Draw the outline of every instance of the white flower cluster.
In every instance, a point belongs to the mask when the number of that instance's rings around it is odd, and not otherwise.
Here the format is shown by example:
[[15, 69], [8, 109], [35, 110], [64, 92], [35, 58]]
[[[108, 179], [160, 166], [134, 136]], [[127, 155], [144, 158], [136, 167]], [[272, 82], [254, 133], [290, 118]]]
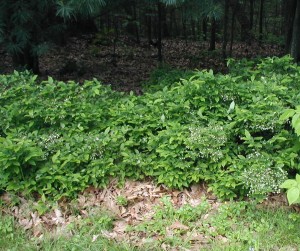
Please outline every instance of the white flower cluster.
[[258, 195], [266, 196], [270, 193], [279, 193], [280, 191], [279, 186], [285, 181], [287, 177], [287, 173], [279, 166], [274, 165], [271, 159], [266, 156], [264, 156], [258, 152], [253, 153], [248, 155], [246, 161], [249, 165], [247, 169], [243, 171], [242, 175], [244, 182], [245, 186], [249, 188], [248, 196], [251, 197]]
[[226, 94], [221, 94], [221, 99], [226, 102], [229, 101], [236, 100], [236, 97], [233, 95], [231, 95], [227, 93], [228, 94], [224, 93]]
[[258, 123], [252, 124], [248, 127], [251, 129], [257, 131], [257, 130], [262, 131], [269, 131], [269, 130], [273, 132], [275, 130], [277, 123], [278, 125], [278, 120], [270, 120], [268, 121], [266, 122], [268, 123], [263, 123], [263, 121], [260, 122], [262, 123]]
[[[68, 148], [64, 150], [66, 154], [67, 153], [77, 152], [78, 154], [85, 153], [90, 154], [90, 156], [91, 160], [100, 159], [103, 155], [103, 147], [101, 143], [101, 139], [97, 136], [93, 135], [86, 135], [86, 137], [82, 138], [77, 138], [75, 135], [73, 139], [72, 137], [72, 142], [69, 142], [58, 134], [57, 133], [53, 133], [46, 137], [42, 137], [39, 143], [38, 142], [39, 146], [45, 150], [45, 155], [44, 157], [45, 159], [57, 151], [57, 148], [59, 144], [61, 148], [63, 146], [68, 146]], [[76, 147], [73, 145], [77, 145]]]
[[49, 137], [43, 138], [42, 138], [38, 145], [46, 150], [44, 158], [46, 158], [50, 155], [49, 154], [53, 153], [53, 148], [57, 143], [57, 142], [62, 140], [59, 134], [55, 133], [53, 133], [48, 136]]
[[227, 138], [223, 127], [219, 125], [211, 124], [206, 127], [189, 127], [190, 133], [190, 139], [189, 137], [187, 148], [191, 150], [198, 151], [198, 156], [202, 158], [211, 158], [215, 162], [223, 157], [223, 153], [221, 147], [227, 142]]

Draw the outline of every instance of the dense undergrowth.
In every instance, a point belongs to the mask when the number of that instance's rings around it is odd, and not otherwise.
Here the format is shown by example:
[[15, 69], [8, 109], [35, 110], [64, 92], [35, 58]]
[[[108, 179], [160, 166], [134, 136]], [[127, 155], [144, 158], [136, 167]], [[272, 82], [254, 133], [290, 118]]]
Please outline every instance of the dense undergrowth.
[[[177, 77], [176, 73], [167, 74], [152, 89], [150, 85], [142, 96], [117, 92], [95, 80], [87, 81], [81, 86], [71, 81], [67, 83], [56, 81], [49, 77], [48, 81], [38, 82], [36, 77], [26, 72], [0, 76], [0, 190], [5, 191], [32, 193], [57, 199], [63, 196], [72, 197], [90, 185], [100, 187], [105, 186], [111, 177], [118, 177], [121, 183], [125, 178], [142, 179], [150, 177], [170, 187], [182, 188], [199, 181], [205, 181], [218, 197], [228, 199], [240, 196], [262, 197], [271, 192], [278, 192], [280, 184], [287, 178], [288, 174], [294, 174], [300, 169], [299, 162], [300, 141], [292, 126], [289, 112], [300, 106], [300, 67], [294, 64], [288, 56], [281, 58], [268, 58], [258, 62], [248, 61], [229, 62], [230, 73], [226, 75], [215, 74], [211, 71], [202, 71], [191, 73], [185, 73], [185, 79], [174, 82]], [[299, 116], [293, 119], [293, 127], [296, 128], [300, 122]]]

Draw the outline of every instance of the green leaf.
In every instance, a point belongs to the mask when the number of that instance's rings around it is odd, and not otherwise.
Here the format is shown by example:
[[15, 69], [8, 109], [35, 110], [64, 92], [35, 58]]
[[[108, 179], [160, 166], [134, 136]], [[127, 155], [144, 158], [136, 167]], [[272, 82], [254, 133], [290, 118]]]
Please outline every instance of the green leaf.
[[300, 183], [300, 175], [298, 174], [296, 174], [296, 181], [299, 185]]
[[248, 140], [251, 140], [252, 138], [252, 137], [248, 130], [245, 129], [245, 135]]
[[95, 88], [93, 89], [94, 93], [94, 94], [99, 95], [100, 93], [99, 89]]
[[294, 115], [292, 119], [292, 125], [297, 135], [300, 136], [300, 113], [298, 113]]
[[281, 183], [280, 188], [290, 189], [291, 188], [297, 186], [297, 182], [293, 179], [290, 179], [286, 180], [282, 185]]
[[49, 76], [48, 77], [48, 82], [49, 84], [53, 84], [54, 82], [53, 78]]
[[235, 102], [233, 101], [232, 101], [227, 112], [228, 114], [234, 111], [235, 106]]
[[58, 163], [61, 161], [58, 161], [58, 158], [60, 154], [60, 150], [58, 150], [56, 154], [52, 156], [52, 162], [54, 163]]
[[297, 187], [292, 187], [292, 188], [288, 190], [287, 194], [287, 198], [290, 205], [294, 203], [296, 203], [299, 198], [300, 193], [300, 189]]
[[293, 109], [286, 109], [286, 111], [285, 109], [283, 113], [280, 117], [279, 120], [282, 121], [286, 121], [286, 120], [294, 115], [296, 111]]

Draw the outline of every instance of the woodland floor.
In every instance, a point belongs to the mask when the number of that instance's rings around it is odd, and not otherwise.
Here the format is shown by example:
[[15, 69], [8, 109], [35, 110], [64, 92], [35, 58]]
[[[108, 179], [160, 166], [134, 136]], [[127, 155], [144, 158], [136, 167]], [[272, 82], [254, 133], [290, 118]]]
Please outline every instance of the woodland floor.
[[[104, 189], [99, 189], [92, 187], [88, 188], [73, 201], [67, 201], [63, 199], [57, 202], [56, 208], [40, 215], [37, 210], [39, 204], [31, 199], [28, 200], [23, 197], [19, 197], [20, 202], [17, 206], [0, 208], [0, 214], [12, 215], [21, 227], [31, 232], [33, 237], [43, 240], [45, 232], [49, 233], [54, 236], [67, 236], [69, 237], [75, 234], [67, 227], [71, 224], [75, 224], [83, 219], [90, 217], [91, 215], [107, 211], [114, 217], [113, 228], [109, 231], [102, 231], [97, 235], [93, 236], [93, 241], [102, 237], [118, 242], [116, 243], [126, 242], [133, 246], [142, 248], [147, 241], [149, 237], [136, 231], [127, 231], [128, 227], [135, 226], [141, 223], [151, 220], [158, 205], [162, 205], [161, 198], [168, 196], [176, 209], [188, 204], [194, 207], [202, 203], [204, 199], [209, 203], [210, 209], [204, 217], [207, 218], [215, 214], [222, 203], [213, 195], [207, 191], [207, 187], [203, 184], [196, 184], [187, 189], [179, 190], [169, 189], [162, 185], [158, 185], [151, 181], [133, 181], [127, 180], [123, 187], [119, 188], [117, 180], [111, 180], [110, 184]], [[212, 239], [221, 241], [225, 243], [228, 241], [223, 235], [211, 236], [202, 234], [195, 232], [176, 220], [167, 230], [168, 234], [170, 235], [179, 230], [184, 230], [192, 243], [190, 251], [195, 250], [199, 250], [204, 247], [209, 247], [209, 243]], [[265, 208], [287, 208], [287, 203], [284, 195], [281, 194], [272, 196], [256, 207]], [[0, 198], [6, 205], [11, 205], [17, 198], [5, 192]], [[122, 197], [126, 199], [126, 205], [120, 205], [117, 200]], [[165, 246], [160, 250], [182, 250], [180, 249], [175, 249]], [[153, 238], [157, 240], [164, 238], [157, 233]]]
[[[70, 80], [81, 82], [87, 79], [96, 78], [106, 84], [111, 84], [114, 89], [124, 91], [128, 91], [132, 90], [139, 94], [143, 83], [149, 78], [151, 72], [158, 67], [157, 56], [157, 49], [153, 47], [149, 47], [147, 41], [143, 40], [138, 44], [125, 37], [121, 39], [116, 43], [115, 52], [111, 40], [104, 40], [98, 39], [89, 35], [83, 35], [78, 37], [71, 37], [65, 46], [58, 47], [58, 46], [52, 48], [40, 58], [40, 69], [42, 78], [47, 78], [48, 75], [56, 79], [65, 81]], [[226, 64], [222, 57], [221, 43], [217, 43], [215, 51], [208, 51], [208, 42], [175, 39], [169, 40], [165, 39], [163, 42], [163, 55], [165, 65], [174, 68], [195, 70], [196, 69], [212, 69], [216, 72], [226, 73]], [[260, 46], [254, 42], [250, 45], [234, 42], [232, 50], [232, 58], [248, 58], [274, 56], [278, 56], [283, 55], [283, 50], [281, 46], [264, 44]], [[11, 59], [0, 47], [0, 55], [2, 59], [0, 62], [0, 73], [8, 73], [13, 71]]]

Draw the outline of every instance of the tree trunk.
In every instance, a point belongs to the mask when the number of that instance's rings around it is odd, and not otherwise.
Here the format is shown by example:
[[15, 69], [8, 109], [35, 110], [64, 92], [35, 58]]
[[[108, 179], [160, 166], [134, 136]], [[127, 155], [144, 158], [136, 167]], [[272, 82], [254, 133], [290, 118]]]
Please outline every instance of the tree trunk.
[[175, 19], [174, 15], [175, 9], [173, 8], [172, 7], [169, 13], [170, 13], [170, 21], [169, 30], [170, 36], [174, 36], [173, 27], [173, 23], [174, 25]]
[[287, 0], [284, 2], [285, 6], [284, 5], [285, 13], [285, 26], [286, 34], [285, 49], [286, 53], [291, 53], [291, 47], [293, 35], [293, 31], [295, 15], [296, 14], [295, 11], [297, 7], [297, 1], [299, 0]]
[[250, 30], [254, 29], [253, 28], [253, 24], [254, 12], [254, 0], [250, 0], [250, 19], [249, 17], [250, 21]]
[[235, 18], [235, 13], [233, 10], [232, 14], [231, 23], [231, 27], [230, 42], [230, 50], [229, 55], [230, 57], [232, 56], [233, 42], [234, 38], [234, 34]]
[[138, 25], [137, 18], [137, 14], [136, 1], [134, 1], [133, 6], [133, 13], [134, 25], [135, 31], [136, 41], [139, 45], [140, 43], [139, 27]]
[[157, 3], [158, 19], [158, 32], [157, 41], [158, 57], [158, 61], [161, 62], [162, 62], [163, 58], [162, 57], [162, 3], [158, 0]]
[[196, 40], [196, 32], [195, 21], [192, 17], [191, 20], [191, 31], [193, 39]]
[[241, 26], [241, 39], [242, 41], [246, 41], [249, 43], [251, 43], [251, 38], [252, 38], [250, 30], [250, 22], [245, 12], [245, 10], [238, 0], [229, 0], [229, 5], [234, 12], [236, 13], [236, 17], [239, 22]]
[[295, 60], [296, 62], [300, 62], [300, 0], [297, 0], [295, 12], [293, 25], [291, 42], [290, 51], [291, 55]]
[[259, 23], [259, 41], [260, 45], [262, 43], [263, 35], [263, 23], [264, 7], [264, 0], [260, 0], [260, 8]]
[[205, 17], [202, 22], [202, 26], [203, 36], [203, 40], [206, 41], [207, 41], [207, 20]]
[[152, 19], [151, 14], [150, 14], [146, 16], [147, 26], [147, 35], [148, 41], [149, 47], [152, 41]]
[[227, 44], [228, 38], [227, 40], [228, 26], [228, 22], [229, 16], [228, 18], [229, 13], [229, 9], [228, 0], [224, 0], [224, 22], [223, 35], [223, 39], [222, 50], [223, 58], [226, 59], [226, 50]]
[[182, 18], [182, 25], [183, 33], [183, 37], [186, 43], [187, 43], [187, 33], [186, 22], [185, 18]]
[[216, 40], [216, 20], [213, 18], [211, 21], [211, 30], [210, 45], [209, 50], [211, 51], [215, 50]]
[[164, 37], [169, 37], [170, 33], [169, 35], [169, 31], [167, 23], [167, 8], [163, 5], [161, 5], [162, 8], [161, 9], [162, 13], [161, 11], [162, 18], [161, 16], [162, 20], [162, 33]]

